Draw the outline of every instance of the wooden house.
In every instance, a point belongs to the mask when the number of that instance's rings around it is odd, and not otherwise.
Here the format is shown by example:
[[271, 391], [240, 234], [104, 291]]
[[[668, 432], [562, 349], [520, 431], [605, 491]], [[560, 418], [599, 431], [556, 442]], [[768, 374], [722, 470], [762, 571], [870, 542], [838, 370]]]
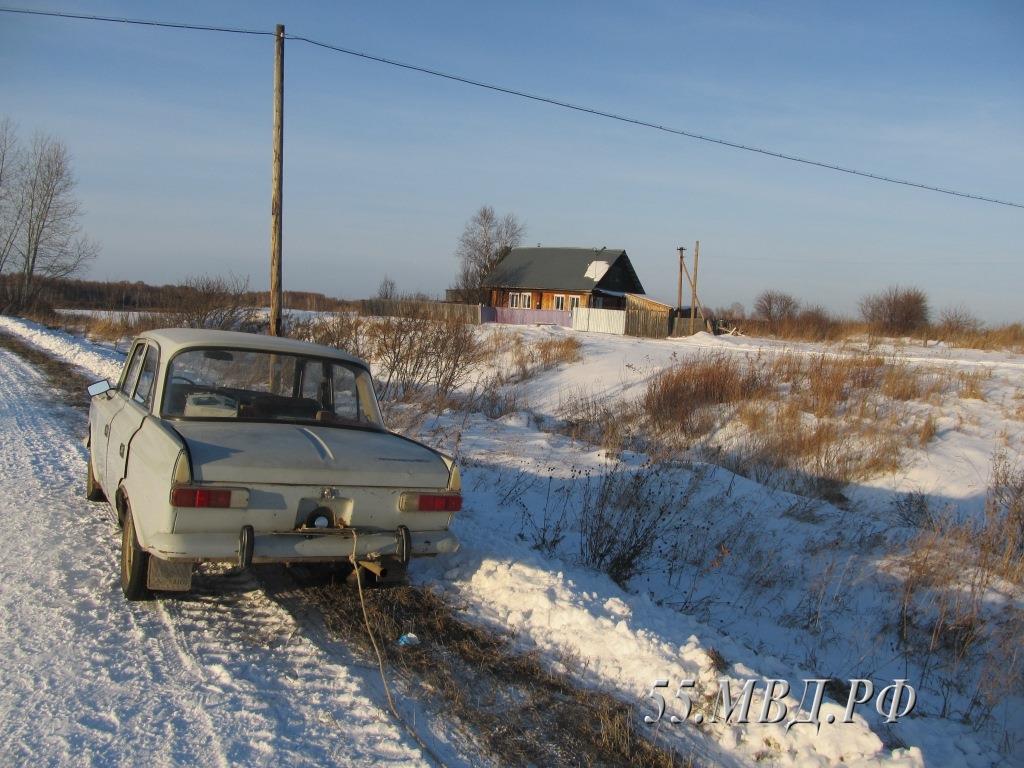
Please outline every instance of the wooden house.
[[483, 282], [491, 306], [520, 309], [571, 310], [577, 307], [612, 309], [625, 309], [629, 301], [627, 295], [643, 295], [644, 290], [625, 250], [602, 249], [538, 247], [514, 248], [491, 272]]

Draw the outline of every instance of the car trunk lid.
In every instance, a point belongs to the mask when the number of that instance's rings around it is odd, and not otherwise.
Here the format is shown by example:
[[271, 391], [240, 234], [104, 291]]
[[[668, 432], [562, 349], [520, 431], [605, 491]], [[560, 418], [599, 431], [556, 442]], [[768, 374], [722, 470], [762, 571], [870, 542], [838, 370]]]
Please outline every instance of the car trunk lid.
[[194, 479], [198, 482], [228, 483], [433, 488], [446, 487], [449, 475], [448, 468], [439, 454], [417, 443], [387, 432], [347, 428], [274, 423], [204, 422], [177, 421], [172, 424], [188, 445]]

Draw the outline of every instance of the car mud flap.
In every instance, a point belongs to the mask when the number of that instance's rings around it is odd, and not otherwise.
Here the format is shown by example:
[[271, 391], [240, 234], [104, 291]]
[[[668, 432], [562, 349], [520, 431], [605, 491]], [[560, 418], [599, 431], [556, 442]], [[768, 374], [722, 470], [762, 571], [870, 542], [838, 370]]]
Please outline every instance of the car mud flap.
[[403, 567], [408, 565], [412, 555], [412, 543], [411, 534], [407, 526], [401, 524], [396, 531], [396, 554], [399, 561]]
[[250, 525], [246, 525], [241, 528], [239, 536], [238, 559], [238, 565], [240, 569], [248, 569], [252, 563], [254, 548], [254, 528]]
[[191, 589], [193, 566], [192, 562], [173, 562], [150, 556], [147, 577], [147, 587], [152, 590], [163, 591], [187, 591]]

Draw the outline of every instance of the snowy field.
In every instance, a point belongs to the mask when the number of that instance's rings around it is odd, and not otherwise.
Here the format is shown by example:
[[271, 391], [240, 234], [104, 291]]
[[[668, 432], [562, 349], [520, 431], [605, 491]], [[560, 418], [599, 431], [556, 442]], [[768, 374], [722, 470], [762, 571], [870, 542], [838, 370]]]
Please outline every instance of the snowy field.
[[[1004, 765], [1024, 761], [1024, 702], [1019, 685], [976, 716], [985, 665], [950, 666], [941, 654], [907, 650], [897, 632], [898, 607], [905, 580], [899, 544], [917, 534], [894, 510], [903, 493], [914, 492], [933, 509], [964, 518], [981, 517], [997, 451], [1017, 461], [1024, 444], [1020, 397], [1024, 391], [1024, 357], [901, 343], [871, 346], [870, 353], [938, 375], [970, 373], [983, 398], [946, 395], [907, 405], [908, 419], [934, 418], [935, 434], [924, 445], [907, 447], [897, 468], [849, 484], [835, 504], [741, 476], [695, 455], [652, 464], [647, 456], [628, 452], [617, 456], [556, 432], [563, 403], [582, 392], [608, 403], [634, 401], [664, 368], [714, 352], [753, 362], [779, 355], [861, 356], [868, 342], [829, 346], [707, 336], [657, 341], [539, 328], [483, 328], [477, 334], [517, 332], [528, 346], [555, 335], [579, 338], [581, 356], [512, 385], [520, 408], [497, 419], [452, 409], [417, 424], [417, 437], [460, 456], [466, 502], [453, 527], [465, 546], [456, 556], [415, 566], [413, 578], [443, 591], [480, 623], [514, 630], [524, 650], [540, 649], [549, 663], [572, 670], [582, 682], [636, 702], [638, 716], [653, 711], [647, 698], [655, 679], [668, 679], [667, 701], [685, 677], [712, 698], [725, 677], [737, 693], [746, 678], [779, 678], [793, 684], [787, 705], [797, 707], [805, 678], [869, 678], [877, 689], [903, 677], [918, 689], [915, 713], [889, 726], [868, 704], [858, 708], [852, 723], [843, 723], [844, 696], [825, 698], [819, 725], [660, 722], [656, 736], [707, 765]], [[10, 353], [0, 351], [0, 398], [4, 477], [18, 479], [3, 497], [5, 578], [1, 591], [0, 746], [15, 762], [54, 764], [418, 764], [429, 761], [386, 715], [373, 674], [325, 651], [257, 590], [138, 606], [123, 603], [116, 582], [117, 534], [108, 517], [82, 500], [85, 449], [50, 403], [30, 393], [40, 376]], [[580, 511], [610, 487], [628, 487], [640, 476], [642, 497], [665, 511], [654, 560], [620, 584], [581, 563]], [[11, 318], [0, 318], [0, 328], [99, 378], [116, 378], [123, 357], [111, 349]], [[1019, 584], [986, 581], [983, 618], [992, 626], [1017, 621], [1024, 604]], [[992, 647], [989, 665], [1019, 666], [1022, 648]], [[277, 645], [247, 643], [247, 636], [271, 626], [283, 640]]]

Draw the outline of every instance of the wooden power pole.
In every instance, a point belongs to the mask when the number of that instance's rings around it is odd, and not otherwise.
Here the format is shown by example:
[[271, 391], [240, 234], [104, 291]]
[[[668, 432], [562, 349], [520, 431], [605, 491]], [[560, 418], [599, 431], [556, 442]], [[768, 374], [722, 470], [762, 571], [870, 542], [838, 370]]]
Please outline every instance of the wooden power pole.
[[697, 284], [699, 257], [699, 241], [696, 241], [694, 252], [694, 263], [693, 274], [691, 284], [691, 295], [690, 318], [689, 331], [690, 335], [694, 335], [694, 328], [696, 315], [697, 295]]
[[276, 27], [275, 44], [274, 93], [273, 106], [273, 150], [272, 173], [271, 228], [270, 311], [269, 334], [275, 336], [281, 335], [282, 327], [281, 313], [282, 309], [282, 194], [283, 148], [283, 106], [284, 52], [285, 26], [279, 23]]
[[685, 264], [684, 263], [684, 253], [686, 248], [681, 246], [677, 248], [679, 259], [679, 269], [677, 295], [677, 313], [681, 313], [682, 303], [683, 277]]

